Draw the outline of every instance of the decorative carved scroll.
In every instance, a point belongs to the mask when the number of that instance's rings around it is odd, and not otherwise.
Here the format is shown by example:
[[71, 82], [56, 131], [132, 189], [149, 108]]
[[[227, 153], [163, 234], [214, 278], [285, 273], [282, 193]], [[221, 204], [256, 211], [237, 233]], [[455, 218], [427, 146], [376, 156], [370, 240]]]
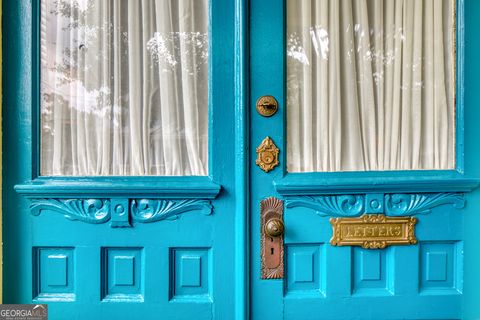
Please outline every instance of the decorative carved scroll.
[[33, 199], [31, 202], [30, 207], [32, 214], [36, 216], [40, 215], [42, 210], [49, 210], [54, 211], [63, 215], [68, 219], [81, 221], [86, 223], [99, 224], [109, 221], [111, 217], [110, 212], [110, 200], [102, 199]]
[[[457, 209], [461, 209], [466, 205], [463, 193], [422, 193], [418, 194], [414, 194], [386, 194], [377, 201], [376, 207], [378, 210], [374, 213], [384, 213], [389, 216], [410, 216], [430, 213], [432, 209], [438, 206], [446, 204], [451, 204]], [[316, 214], [323, 216], [342, 217], [351, 217], [358, 216], [366, 212], [366, 195], [323, 195], [319, 196], [300, 196], [288, 197], [285, 202], [286, 208], [303, 207], [315, 210]], [[382, 199], [384, 203], [379, 203]]]
[[459, 193], [427, 193], [423, 194], [385, 194], [385, 213], [391, 216], [403, 216], [407, 215], [409, 216], [419, 214], [425, 214], [430, 213], [432, 208], [444, 204], [453, 204], [454, 208], [460, 209], [465, 206], [465, 202], [464, 195]]
[[323, 216], [356, 216], [363, 213], [365, 205], [365, 195], [328, 195], [324, 196], [308, 196], [290, 197], [286, 199], [286, 208], [301, 207], [306, 207], [315, 210], [316, 214]]
[[204, 215], [210, 215], [213, 208], [209, 200], [192, 199], [182, 200], [165, 200], [145, 199], [131, 200], [131, 214], [133, 221], [147, 223], [165, 220], [174, 220], [178, 218], [180, 214], [188, 211], [197, 210], [201, 211]]
[[[44, 210], [50, 210], [61, 214], [68, 219], [80, 221], [93, 224], [102, 224], [111, 221], [111, 228], [127, 227], [131, 227], [129, 221], [133, 220], [134, 222], [147, 223], [165, 220], [172, 220], [176, 219], [183, 213], [190, 211], [198, 211], [206, 215], [211, 215], [213, 208], [209, 200], [197, 199], [184, 199], [174, 200], [152, 199], [130, 199], [130, 207], [128, 199], [33, 199], [32, 198], [30, 206], [32, 215], [38, 216]], [[121, 204], [125, 201], [125, 205]]]

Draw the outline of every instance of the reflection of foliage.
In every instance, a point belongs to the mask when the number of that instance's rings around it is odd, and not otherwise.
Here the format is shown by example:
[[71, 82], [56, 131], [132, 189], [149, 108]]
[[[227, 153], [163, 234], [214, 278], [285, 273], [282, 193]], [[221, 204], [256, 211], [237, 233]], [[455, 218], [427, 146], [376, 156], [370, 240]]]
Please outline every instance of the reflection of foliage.
[[79, 103], [83, 103], [82, 107], [78, 106], [73, 102], [66, 99], [60, 94], [52, 93], [43, 93], [42, 98], [43, 108], [42, 113], [48, 115], [53, 113], [52, 110], [54, 105], [57, 106], [69, 106], [82, 111], [89, 114], [93, 114], [97, 115], [101, 117], [105, 117], [107, 112], [111, 107], [110, 101], [111, 93], [109, 88], [105, 87], [102, 87], [98, 90], [84, 91], [85, 95], [83, 100]]
[[[174, 69], [180, 62], [180, 64], [184, 70], [192, 75], [200, 69], [202, 64], [208, 63], [208, 36], [206, 33], [196, 32], [173, 32], [165, 33], [155, 32], [153, 37], [147, 42], [147, 49], [150, 53], [154, 62], [158, 63], [161, 62]], [[201, 60], [192, 59], [192, 57], [197, 57]], [[181, 61], [177, 61], [179, 57]]]
[[287, 56], [296, 60], [305, 65], [309, 65], [310, 64], [304, 47], [302, 41], [299, 36], [296, 32], [292, 32], [294, 33], [289, 34], [287, 38]]
[[[193, 77], [208, 62], [208, 34], [203, 32], [156, 32], [149, 34], [150, 40], [137, 41], [138, 33], [133, 37], [127, 32], [130, 20], [114, 25], [112, 12], [100, 10], [99, 6], [104, 0], [55, 0], [48, 3], [48, 10], [45, 10], [47, 23], [55, 23], [57, 27], [56, 41], [43, 44], [48, 47], [46, 51], [56, 58], [43, 68], [49, 71], [42, 75], [43, 82], [42, 97], [42, 115], [51, 118], [54, 108], [71, 108], [83, 113], [104, 117], [108, 114], [116, 119], [115, 115], [128, 113], [129, 87], [127, 78], [114, 79], [112, 64], [120, 70], [116, 75], [129, 76], [130, 53], [133, 46], [145, 46], [138, 49], [145, 50], [150, 54], [145, 54], [138, 67], [143, 68], [150, 67], [158, 72], [176, 72], [180, 69]], [[143, 28], [139, 32], [151, 32], [149, 22], [143, 22]], [[122, 5], [123, 11], [128, 7]], [[160, 64], [160, 68], [154, 64]]]
[[[101, 37], [106, 34], [113, 33], [113, 26], [111, 22], [100, 19], [91, 19], [96, 16], [93, 11], [97, 9], [93, 0], [76, 0], [72, 1], [60, 0], [56, 0], [53, 4], [53, 8], [50, 12], [50, 14], [58, 17], [57, 23], [62, 24], [62, 28], [68, 35], [69, 41], [63, 41], [66, 45], [62, 50], [62, 58], [55, 62], [54, 67], [57, 85], [61, 85], [81, 81], [83, 86], [88, 90], [93, 89], [98, 89], [98, 85], [104, 86], [104, 83], [95, 83], [90, 81], [86, 84], [81, 75], [94, 70], [98, 65], [99, 61], [108, 59], [111, 56], [112, 44]], [[123, 38], [123, 43], [126, 48], [128, 39]], [[125, 34], [121, 27], [119, 31]]]
[[92, 0], [78, 0], [74, 1], [56, 0], [53, 5], [54, 9], [50, 12], [53, 14], [64, 17], [69, 19], [70, 21], [67, 28], [77, 28], [81, 26], [85, 26], [86, 22], [86, 18], [88, 14], [88, 11], [94, 7]]
[[[84, 91], [85, 95], [85, 99], [77, 101], [72, 101], [64, 97], [61, 93], [53, 92], [44, 92], [42, 95], [42, 121], [43, 125], [42, 130], [46, 133], [52, 135], [55, 133], [53, 128], [50, 124], [51, 122], [47, 120], [53, 116], [54, 110], [56, 108], [72, 108], [78, 111], [80, 111], [88, 115], [93, 115], [103, 119], [111, 119], [112, 113], [115, 120], [120, 113], [122, 111], [117, 107], [112, 108], [110, 88], [103, 87], [98, 90]], [[116, 127], [120, 125], [116, 119], [113, 123]]]
[[62, 95], [53, 93], [42, 93], [42, 110], [41, 114], [42, 118], [42, 130], [44, 134], [54, 135], [54, 129], [51, 124], [47, 119], [53, 116], [54, 106], [68, 106], [68, 102]]
[[[103, 61], [107, 63], [112, 54], [112, 48], [113, 44], [101, 37], [114, 31], [112, 22], [99, 19], [95, 13], [98, 2], [91, 0], [76, 0], [72, 1], [62, 0], [56, 0], [51, 5], [48, 18], [60, 25], [64, 33], [63, 40], [46, 45], [63, 46], [57, 49], [62, 52], [49, 67], [52, 73], [54, 83], [47, 84], [56, 86], [54, 90], [44, 90], [42, 96], [42, 114], [49, 118], [53, 112], [54, 108], [72, 108], [84, 113], [101, 117], [110, 116], [113, 103], [122, 103], [113, 99], [110, 84], [111, 78], [97, 74], [102, 67]], [[128, 39], [122, 37], [124, 47], [126, 48]], [[44, 126], [44, 130], [51, 131], [50, 127]], [[122, 101], [127, 97], [117, 97]], [[119, 32], [126, 34], [121, 27]], [[74, 98], [71, 92], [72, 87], [74, 91]], [[48, 124], [48, 120], [42, 123]], [[119, 112], [118, 108], [114, 109]]]
[[56, 75], [57, 77], [56, 81], [60, 84], [66, 84], [72, 82], [76, 79], [76, 75], [78, 75], [78, 62], [77, 64], [79, 53], [77, 50], [72, 51], [69, 47], [63, 48], [62, 62], [55, 64]]

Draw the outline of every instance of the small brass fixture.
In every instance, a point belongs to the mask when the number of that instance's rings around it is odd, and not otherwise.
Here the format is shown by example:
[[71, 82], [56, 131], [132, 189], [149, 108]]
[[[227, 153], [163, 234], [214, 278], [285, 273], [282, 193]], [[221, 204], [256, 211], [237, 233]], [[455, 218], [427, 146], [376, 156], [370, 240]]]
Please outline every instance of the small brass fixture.
[[278, 237], [284, 234], [284, 225], [282, 220], [277, 218], [271, 218], [266, 222], [265, 227], [265, 234], [270, 237]]
[[270, 117], [274, 115], [277, 112], [278, 108], [278, 103], [276, 99], [272, 96], [268, 95], [260, 97], [257, 101], [256, 106], [257, 112], [261, 115], [265, 117]]
[[261, 169], [267, 173], [275, 168], [279, 163], [278, 157], [279, 153], [279, 150], [271, 139], [267, 136], [262, 142], [259, 147], [256, 148], [257, 156], [256, 163]]

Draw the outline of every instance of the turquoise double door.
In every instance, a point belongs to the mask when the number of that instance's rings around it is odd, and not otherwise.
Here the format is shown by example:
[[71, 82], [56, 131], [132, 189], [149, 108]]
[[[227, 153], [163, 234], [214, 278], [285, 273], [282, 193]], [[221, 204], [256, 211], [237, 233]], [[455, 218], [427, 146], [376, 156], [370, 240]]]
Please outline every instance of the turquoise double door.
[[[480, 65], [476, 56], [480, 45], [476, 35], [480, 29], [480, 5], [473, 0], [457, 1], [455, 12], [456, 35], [455, 90], [455, 167], [443, 170], [389, 170], [293, 172], [295, 157], [288, 156], [289, 145], [305, 137], [290, 139], [289, 122], [288, 69], [287, 10], [293, 3], [271, 0], [231, 1], [211, 0], [209, 19], [210, 52], [208, 176], [66, 177], [42, 176], [40, 171], [39, 0], [4, 1], [3, 8], [3, 168], [3, 303], [48, 304], [49, 319], [433, 319], [478, 319], [480, 312], [476, 302], [480, 296], [478, 271], [480, 243], [477, 232], [480, 216], [478, 185], [480, 150], [476, 137], [480, 134], [477, 88], [480, 84]], [[334, 219], [354, 218], [357, 222], [366, 215], [415, 221], [409, 243], [378, 245], [339, 245], [335, 242]], [[269, 234], [262, 215], [261, 203], [272, 196], [281, 206], [282, 223], [274, 225], [275, 232]], [[262, 96], [273, 96], [278, 103], [276, 114], [265, 116], [258, 111], [272, 111], [272, 103], [257, 103]], [[276, 276], [265, 276], [264, 268], [273, 265], [273, 269], [282, 269]], [[376, 240], [373, 232], [362, 236], [366, 240]], [[307, 0], [298, 0], [298, 6], [306, 6]]]

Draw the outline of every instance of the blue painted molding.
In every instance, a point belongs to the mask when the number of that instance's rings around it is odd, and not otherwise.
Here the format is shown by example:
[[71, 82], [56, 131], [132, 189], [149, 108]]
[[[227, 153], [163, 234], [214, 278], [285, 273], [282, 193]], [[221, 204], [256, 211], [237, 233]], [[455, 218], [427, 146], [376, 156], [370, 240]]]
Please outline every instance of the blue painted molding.
[[245, 320], [250, 319], [250, 245], [249, 241], [250, 231], [250, 214], [249, 207], [250, 200], [249, 193], [250, 189], [249, 152], [249, 141], [250, 137], [249, 122], [250, 117], [249, 108], [250, 88], [249, 70], [250, 66], [249, 57], [249, 0], [235, 0], [235, 37], [234, 46], [235, 58], [234, 62], [235, 116], [235, 229], [235, 285], [234, 302], [235, 308], [233, 316], [235, 320]]
[[286, 203], [286, 208], [300, 207], [304, 207], [315, 210], [316, 214], [323, 216], [357, 216], [364, 212], [365, 202], [365, 196], [359, 195], [327, 195], [325, 196], [303, 196], [287, 198]]
[[105, 199], [70, 199], [66, 200], [60, 199], [33, 199], [30, 204], [30, 208], [32, 215], [39, 216], [42, 210], [49, 210], [57, 212], [63, 215], [70, 220], [76, 220], [93, 224], [100, 224], [109, 221], [111, 217], [110, 210], [110, 201]]
[[433, 194], [389, 194], [385, 195], [385, 214], [392, 216], [409, 216], [419, 214], [426, 214], [430, 213], [432, 208], [445, 204], [452, 204], [457, 210], [465, 207], [465, 199], [463, 194], [459, 193], [435, 193]]
[[[66, 219], [80, 221], [92, 224], [102, 224], [111, 221], [111, 227], [116, 228], [131, 227], [129, 221], [141, 223], [146, 223], [157, 222], [163, 220], [175, 220], [182, 214], [186, 212], [195, 211], [208, 215], [212, 214], [213, 207], [209, 200], [199, 199], [166, 200], [152, 199], [97, 199], [31, 199], [30, 208], [32, 215], [39, 216], [45, 210], [53, 211], [62, 214]], [[121, 204], [112, 204], [124, 201], [126, 203], [130, 202], [130, 206], [125, 206]]]
[[457, 16], [456, 41], [456, 118], [456, 168], [459, 173], [464, 174], [465, 172], [465, 4], [463, 0], [457, 0], [456, 11]]
[[136, 199], [131, 200], [130, 211], [132, 219], [135, 222], [147, 223], [165, 220], [173, 220], [178, 219], [179, 215], [185, 212], [195, 210], [199, 211], [206, 215], [210, 215], [213, 210], [211, 203], [207, 200], [190, 199], [186, 200], [162, 200], [142, 199], [136, 200]]
[[34, 180], [21, 184], [15, 186], [15, 190], [20, 194], [30, 199], [41, 198], [107, 198], [113, 196], [160, 199], [215, 199], [221, 190], [221, 186], [212, 181], [209, 177], [97, 177], [68, 177], [63, 178], [45, 177], [41, 177]]
[[456, 171], [384, 171], [382, 172], [356, 172], [346, 173], [342, 172], [334, 173], [300, 173], [288, 174], [284, 177], [274, 181], [274, 185], [277, 192], [284, 196], [297, 196], [344, 194], [385, 193], [423, 193], [446, 192], [470, 192], [477, 188], [480, 184], [480, 179], [468, 177]]
[[[377, 209], [374, 213], [384, 213], [389, 216], [411, 216], [430, 213], [432, 209], [440, 205], [451, 204], [457, 209], [462, 209], [465, 205], [464, 193], [426, 193], [424, 194], [387, 194], [372, 198], [377, 202]], [[301, 196], [287, 197], [285, 201], [286, 208], [302, 207], [312, 209], [320, 216], [347, 217], [358, 216], [365, 213], [373, 213], [366, 210], [367, 201], [369, 201], [369, 193], [362, 195], [331, 195], [309, 196]]]

